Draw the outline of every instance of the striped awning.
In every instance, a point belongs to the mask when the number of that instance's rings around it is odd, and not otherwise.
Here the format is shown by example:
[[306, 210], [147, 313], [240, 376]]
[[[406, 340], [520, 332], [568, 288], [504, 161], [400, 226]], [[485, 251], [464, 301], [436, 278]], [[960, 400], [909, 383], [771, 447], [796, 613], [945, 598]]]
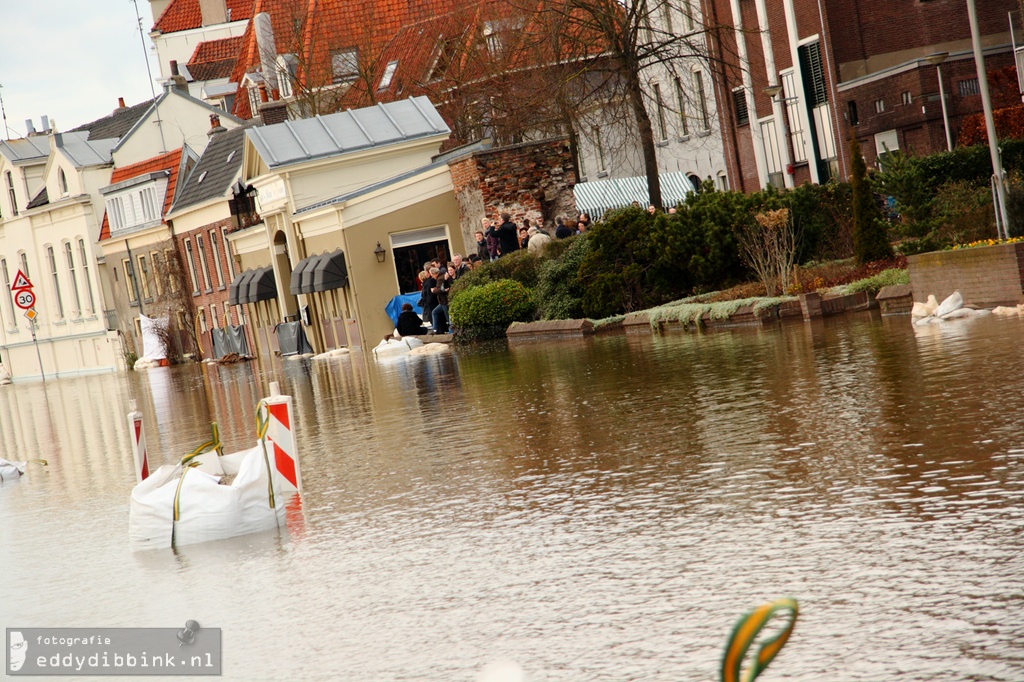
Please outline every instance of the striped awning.
[[[587, 213], [596, 220], [608, 210], [626, 207], [635, 201], [645, 208], [648, 204], [648, 187], [646, 175], [624, 178], [607, 179], [578, 183], [573, 190], [578, 211]], [[664, 207], [674, 206], [683, 201], [690, 192], [694, 191], [694, 185], [684, 172], [660, 173], [662, 199]]]

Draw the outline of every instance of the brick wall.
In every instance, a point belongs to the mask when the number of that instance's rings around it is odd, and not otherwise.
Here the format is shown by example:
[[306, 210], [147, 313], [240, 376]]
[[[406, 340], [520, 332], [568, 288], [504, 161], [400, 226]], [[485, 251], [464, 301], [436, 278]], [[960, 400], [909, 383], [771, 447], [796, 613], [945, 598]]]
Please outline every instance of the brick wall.
[[908, 257], [908, 270], [915, 301], [925, 301], [929, 295], [935, 295], [940, 302], [958, 289], [966, 303], [984, 307], [992, 307], [998, 305], [1016, 305], [1022, 298], [1024, 271], [1024, 243], [1020, 243], [968, 249], [927, 253]]
[[455, 194], [459, 205], [461, 227], [466, 245], [476, 244], [473, 234], [480, 227], [482, 217], [495, 217], [499, 212], [507, 211], [518, 225], [525, 218], [534, 223], [541, 220], [547, 226], [552, 226], [555, 216], [573, 216], [576, 209], [572, 190], [576, 180], [567, 138], [558, 138], [539, 142], [526, 143], [476, 152], [449, 162]]

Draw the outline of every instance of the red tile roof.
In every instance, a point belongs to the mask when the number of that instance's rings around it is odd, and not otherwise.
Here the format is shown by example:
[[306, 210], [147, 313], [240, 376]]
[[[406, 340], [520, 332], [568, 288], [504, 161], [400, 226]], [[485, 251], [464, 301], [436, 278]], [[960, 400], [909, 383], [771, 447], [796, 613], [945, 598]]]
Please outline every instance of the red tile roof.
[[203, 81], [221, 78], [229, 78], [232, 72], [242, 44], [242, 36], [237, 36], [223, 39], [203, 42], [197, 46], [187, 65], [189, 72], [195, 81]]
[[[275, 46], [278, 54], [294, 54], [298, 56], [300, 82], [316, 86], [331, 83], [331, 53], [337, 50], [356, 48], [361, 69], [368, 68], [403, 26], [449, 11], [462, 4], [465, 0], [257, 0], [252, 13], [266, 12], [270, 15], [275, 37]], [[231, 77], [232, 82], [241, 83], [246, 74], [258, 70], [260, 61], [255, 32], [251, 21], [243, 37], [243, 43]], [[233, 113], [242, 118], [252, 118], [248, 98], [241, 94], [236, 98]]]
[[[169, 33], [194, 29], [202, 27], [202, 13], [200, 7], [200, 0], [172, 0], [155, 23], [152, 30], [164, 33]], [[252, 17], [253, 0], [226, 0], [230, 21], [248, 20]]]
[[[180, 148], [125, 167], [115, 168], [112, 174], [110, 184], [116, 184], [145, 174], [162, 171], [169, 171], [168, 182], [161, 215], [167, 214], [174, 199], [183, 150]], [[110, 229], [107, 215], [104, 213], [99, 239], [101, 241], [110, 238]]]

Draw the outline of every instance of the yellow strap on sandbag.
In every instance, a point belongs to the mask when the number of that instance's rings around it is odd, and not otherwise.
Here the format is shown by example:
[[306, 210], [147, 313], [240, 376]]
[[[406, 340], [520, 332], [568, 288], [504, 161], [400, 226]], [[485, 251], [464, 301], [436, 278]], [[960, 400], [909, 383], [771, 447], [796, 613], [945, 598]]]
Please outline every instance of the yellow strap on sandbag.
[[191, 469], [199, 465], [195, 462], [191, 462], [183, 465], [183, 470], [179, 480], [174, 498], [173, 509], [173, 521], [178, 521], [180, 518], [180, 497], [184, 480], [185, 474]]
[[[764, 604], [749, 612], [742, 615], [734, 627], [727, 644], [721, 663], [721, 682], [752, 682], [764, 671], [786, 643], [792, 631], [798, 616], [799, 608], [796, 599], [786, 597]], [[789, 621], [778, 634], [764, 642], [752, 659], [746, 674], [741, 677], [741, 670], [744, 660], [756, 637], [776, 613], [782, 611], [790, 611]]]
[[[267, 471], [268, 487], [268, 499], [271, 509], [276, 508], [275, 496], [273, 488], [273, 480], [274, 472], [269, 460], [266, 445], [266, 437], [270, 424], [269, 408], [266, 404], [265, 400], [261, 400], [256, 407], [256, 424], [257, 436], [261, 446]], [[263, 415], [264, 408], [266, 408], [266, 416]]]
[[188, 465], [196, 457], [207, 452], [216, 451], [218, 456], [223, 456], [223, 447], [219, 437], [219, 428], [216, 422], [211, 422], [211, 439], [205, 442], [196, 448], [190, 453], [181, 459], [181, 465]]

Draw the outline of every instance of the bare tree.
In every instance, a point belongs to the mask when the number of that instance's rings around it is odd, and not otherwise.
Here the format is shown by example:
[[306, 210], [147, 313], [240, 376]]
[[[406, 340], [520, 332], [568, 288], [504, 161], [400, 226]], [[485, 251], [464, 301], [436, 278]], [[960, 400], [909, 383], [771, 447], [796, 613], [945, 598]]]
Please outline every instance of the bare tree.
[[660, 101], [645, 86], [645, 79], [656, 69], [669, 75], [669, 80], [691, 86], [677, 93], [686, 97], [690, 108], [697, 113], [703, 126], [709, 127], [705, 93], [693, 91], [689, 77], [693, 64], [710, 64], [713, 60], [706, 38], [707, 28], [696, 15], [696, 0], [541, 0], [540, 11], [543, 29], [557, 46], [559, 62], [578, 66], [569, 81], [563, 83], [574, 117], [596, 110], [607, 116], [609, 108], [622, 107], [633, 120], [637, 141], [641, 149], [651, 205], [662, 206], [654, 130], [648, 106], [673, 110], [682, 115], [686, 115], [667, 98]]
[[776, 210], [768, 210], [755, 215], [754, 223], [737, 231], [741, 258], [756, 274], [765, 288], [766, 296], [773, 296], [784, 293], [792, 275], [796, 257], [796, 233], [789, 209], [781, 208]]

